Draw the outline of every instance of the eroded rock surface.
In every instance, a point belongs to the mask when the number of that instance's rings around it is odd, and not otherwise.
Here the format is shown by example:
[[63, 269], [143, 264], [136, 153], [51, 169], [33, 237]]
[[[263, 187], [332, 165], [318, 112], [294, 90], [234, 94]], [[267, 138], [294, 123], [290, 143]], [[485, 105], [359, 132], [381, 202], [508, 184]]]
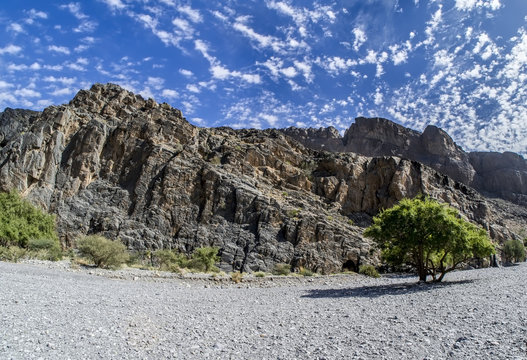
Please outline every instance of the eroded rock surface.
[[[436, 126], [430, 125], [421, 133], [404, 127], [389, 120], [381, 118], [370, 118], [358, 117], [342, 137], [333, 128], [305, 129], [288, 128], [280, 130], [310, 148], [341, 152], [350, 152], [367, 156], [396, 156], [417, 161], [433, 168], [457, 181], [474, 188], [485, 195], [496, 196], [524, 206], [527, 206], [527, 162], [520, 155], [512, 153], [476, 152], [468, 153], [458, 146], [446, 132]], [[328, 138], [328, 131], [333, 135]]]
[[[282, 262], [326, 273], [342, 270], [344, 266], [355, 270], [360, 263], [375, 263], [377, 258], [368, 240], [362, 237], [362, 232], [380, 208], [388, 208], [404, 197], [427, 194], [453, 205], [469, 218], [488, 229], [492, 237], [500, 241], [509, 238], [526, 225], [527, 213], [525, 208], [504, 201], [488, 200], [469, 187], [418, 162], [394, 156], [370, 157], [349, 153], [336, 153], [309, 149], [277, 130], [233, 130], [229, 128], [197, 128], [188, 123], [177, 109], [131, 93], [115, 85], [96, 84], [89, 90], [81, 90], [68, 105], [49, 107], [41, 113], [9, 118], [10, 127], [18, 129], [17, 134], [2, 143], [0, 149], [0, 190], [17, 189], [33, 202], [56, 214], [62, 242], [68, 247], [82, 234], [100, 233], [111, 238], [119, 238], [133, 249], [175, 248], [190, 253], [196, 247], [214, 245], [221, 249], [221, 267], [225, 270], [240, 269], [269, 271], [275, 263]], [[329, 129], [325, 136], [332, 140], [336, 135]], [[10, 116], [3, 113], [3, 123]], [[431, 151], [441, 145], [431, 144]]]

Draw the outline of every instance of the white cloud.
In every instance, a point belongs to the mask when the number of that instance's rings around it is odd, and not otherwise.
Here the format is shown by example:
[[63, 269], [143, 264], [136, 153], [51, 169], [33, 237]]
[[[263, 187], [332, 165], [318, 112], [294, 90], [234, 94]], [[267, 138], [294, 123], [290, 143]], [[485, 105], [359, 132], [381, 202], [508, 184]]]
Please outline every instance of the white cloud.
[[259, 84], [262, 82], [261, 79], [260, 75], [256, 74], [240, 74], [239, 72], [235, 72], [234, 75], [234, 76], [239, 77], [241, 77], [241, 79], [250, 84]]
[[10, 23], [7, 28], [8, 30], [16, 33], [20, 33], [24, 32], [23, 26], [17, 23]]
[[200, 93], [200, 90], [198, 86], [194, 84], [187, 84], [186, 87], [187, 90], [194, 93]]
[[111, 8], [113, 10], [121, 10], [126, 8], [126, 5], [120, 0], [99, 0], [101, 1]]
[[504, 69], [498, 74], [499, 78], [504, 76], [509, 79], [517, 79], [521, 77], [525, 78], [527, 70], [527, 32], [523, 30], [520, 32], [520, 36], [511, 50], [509, 54], [505, 56], [507, 62], [504, 67]]
[[363, 44], [367, 41], [367, 37], [365, 32], [362, 28], [358, 27], [357, 27], [352, 30], [352, 32], [354, 36], [353, 49], [356, 51], [358, 51], [362, 45]]
[[73, 94], [76, 92], [74, 89], [66, 87], [67, 88], [63, 88], [57, 89], [52, 92], [51, 91], [51, 95], [56, 96], [63, 96]]
[[176, 4], [174, 0], [158, 0], [162, 3], [169, 6], [174, 7], [176, 6]]
[[287, 77], [295, 77], [297, 74], [297, 70], [293, 66], [289, 66], [291, 67], [283, 68], [280, 71], [280, 72]]
[[178, 97], [178, 92], [176, 90], [170, 89], [163, 89], [162, 94], [162, 96], [171, 99], [173, 99]]
[[439, 67], [451, 67], [453, 63], [454, 57], [453, 55], [449, 54], [447, 50], [443, 49], [438, 51], [434, 54], [434, 66]]
[[157, 77], [148, 77], [147, 80], [146, 84], [157, 90], [160, 90], [163, 86], [165, 81], [163, 78]]
[[301, 72], [303, 73], [306, 82], [310, 83], [312, 82], [314, 77], [312, 73], [312, 68], [310, 64], [306, 61], [301, 61], [295, 60], [294, 63], [295, 67]]
[[474, 54], [478, 54], [486, 43], [490, 42], [490, 39], [487, 33], [481, 33], [478, 37], [478, 41], [475, 47], [474, 46], [473, 52]]
[[82, 21], [77, 27], [72, 30], [77, 33], [86, 32], [93, 32], [96, 28], [98, 25], [98, 23], [94, 21]]
[[68, 78], [70, 77], [61, 77], [57, 78], [53, 76], [48, 76], [43, 79], [45, 82], [56, 83], [60, 83], [66, 86], [70, 86], [74, 84], [77, 80], [76, 77]]
[[51, 45], [49, 47], [48, 45], [48, 50], [54, 52], [61, 53], [67, 55], [71, 54], [70, 53], [70, 51], [67, 47], [63, 46]]
[[36, 98], [41, 97], [41, 93], [29, 88], [21, 88], [23, 89], [18, 89], [14, 91], [14, 94], [17, 96], [32, 98]]
[[61, 5], [60, 8], [68, 10], [72, 14], [79, 20], [83, 20], [88, 18], [88, 16], [81, 11], [81, 7], [80, 3], [76, 2], [78, 3], [70, 3], [65, 5]]
[[19, 53], [22, 49], [21, 47], [16, 45], [11, 44], [1, 48], [0, 49], [0, 55], [4, 54], [8, 54], [13, 55]]
[[396, 66], [401, 64], [406, 63], [406, 62], [408, 58], [408, 53], [406, 49], [402, 48], [398, 45], [390, 45], [389, 48], [391, 52], [391, 59], [394, 65]]
[[185, 69], [181, 69], [180, 67], [179, 72], [179, 73], [186, 77], [192, 77], [194, 75], [192, 71]]
[[35, 22], [35, 19], [47, 19], [48, 17], [47, 13], [33, 9], [31, 9], [27, 12], [27, 16], [25, 20], [26, 23], [31, 25], [32, 24]]
[[28, 15], [32, 18], [34, 18], [47, 19], [48, 17], [47, 13], [33, 9], [30, 9], [28, 13]]
[[195, 23], [199, 23], [203, 21], [202, 17], [199, 11], [195, 9], [193, 9], [189, 6], [185, 5], [186, 6], [182, 6], [178, 7], [178, 11], [186, 15], [191, 21]]
[[260, 114], [259, 117], [266, 121], [271, 127], [275, 127], [278, 121], [278, 117], [274, 115], [270, 114], [268, 114], [262, 113], [264, 114]]
[[228, 78], [231, 75], [229, 70], [226, 68], [220, 65], [215, 65], [210, 68], [213, 77], [220, 80], [224, 80]]
[[5, 81], [1, 80], [0, 81], [0, 90], [3, 90], [13, 87], [14, 85]]
[[180, 18], [175, 18], [174, 20], [173, 18], [172, 24], [179, 28], [181, 30], [186, 33], [192, 33], [193, 31], [193, 29], [189, 22], [187, 20]]
[[502, 6], [499, 0], [455, 0], [455, 5], [456, 9], [464, 11], [469, 11], [473, 10], [477, 8], [486, 8], [492, 10], [498, 10]]
[[277, 39], [271, 36], [262, 35], [254, 31], [254, 30], [243, 23], [237, 21], [233, 26], [234, 29], [240, 32], [249, 39], [254, 41], [258, 44], [257, 49], [270, 48], [278, 52], [282, 50], [283, 44]]
[[427, 27], [425, 29], [426, 38], [423, 42], [423, 44], [427, 45], [431, 45], [434, 43], [435, 39], [435, 33], [439, 26], [442, 22], [443, 21], [442, 4], [438, 4], [438, 8], [431, 18], [427, 23]]
[[337, 56], [325, 58], [323, 61], [318, 59], [317, 63], [324, 68], [324, 69], [332, 74], [337, 75], [343, 72], [346, 72], [350, 68], [357, 65], [359, 63], [355, 60], [351, 59], [346, 59]]

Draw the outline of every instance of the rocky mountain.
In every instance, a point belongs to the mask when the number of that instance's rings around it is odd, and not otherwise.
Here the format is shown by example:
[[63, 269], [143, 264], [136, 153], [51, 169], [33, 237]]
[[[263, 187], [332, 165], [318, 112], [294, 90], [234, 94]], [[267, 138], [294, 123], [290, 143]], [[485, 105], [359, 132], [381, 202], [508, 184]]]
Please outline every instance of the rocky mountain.
[[[200, 246], [212, 245], [220, 247], [221, 268], [225, 270], [269, 271], [275, 263], [283, 262], [325, 273], [357, 268], [360, 263], [375, 263], [377, 258], [368, 240], [362, 237], [362, 231], [380, 209], [390, 207], [400, 199], [423, 193], [452, 204], [468, 218], [484, 226], [497, 242], [510, 238], [527, 225], [527, 208], [501, 200], [485, 198], [472, 188], [419, 162], [395, 156], [370, 157], [348, 152], [340, 153], [312, 149], [277, 130], [233, 130], [229, 128], [198, 128], [188, 123], [179, 110], [132, 93], [112, 84], [96, 84], [89, 90], [81, 90], [68, 105], [48, 107], [41, 113], [7, 109], [0, 117], [0, 191], [17, 189], [31, 201], [56, 214], [61, 240], [66, 247], [72, 245], [77, 237], [85, 234], [100, 233], [111, 238], [119, 238], [132, 249], [175, 248], [188, 253]], [[327, 140], [324, 144], [331, 150], [339, 150], [336, 133], [330, 129], [322, 132]], [[404, 145], [416, 139], [402, 140], [394, 137], [390, 142]], [[392, 145], [379, 142], [378, 147], [393, 149]], [[387, 138], [391, 131], [403, 131], [396, 127], [386, 130]], [[346, 139], [353, 138], [351, 129]]]
[[381, 118], [370, 118], [358, 117], [342, 137], [335, 128], [308, 129], [288, 128], [281, 131], [299, 141], [306, 146], [315, 149], [322, 149], [339, 152], [349, 152], [373, 157], [382, 156], [396, 156], [420, 162], [488, 196], [496, 196], [521, 205], [527, 206], [527, 161], [517, 154], [510, 152], [501, 153], [487, 152], [475, 152], [467, 153], [455, 143], [449, 135], [441, 129], [431, 125], [427, 126], [422, 133], [406, 128], [389, 120]]

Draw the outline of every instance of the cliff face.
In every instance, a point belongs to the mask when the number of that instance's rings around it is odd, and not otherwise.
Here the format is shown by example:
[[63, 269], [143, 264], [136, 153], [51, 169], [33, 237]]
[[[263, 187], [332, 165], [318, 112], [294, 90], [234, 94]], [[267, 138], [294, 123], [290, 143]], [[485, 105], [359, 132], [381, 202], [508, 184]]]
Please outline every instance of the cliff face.
[[[179, 110], [140, 97], [113, 85], [96, 84], [88, 91], [80, 91], [68, 105], [49, 107], [41, 113], [3, 112], [0, 132], [7, 134], [7, 128], [17, 128], [0, 144], [0, 190], [18, 189], [30, 200], [56, 214], [61, 238], [65, 245], [71, 245], [79, 235], [97, 233], [113, 238], [118, 237], [132, 249], [176, 248], [187, 253], [200, 246], [211, 245], [220, 247], [222, 269], [270, 270], [275, 263], [284, 262], [323, 272], [339, 271], [344, 267], [356, 268], [360, 262], [376, 262], [369, 241], [362, 237], [362, 232], [380, 208], [388, 208], [401, 199], [423, 193], [450, 203], [462, 211], [468, 218], [481, 224], [499, 241], [515, 236], [514, 232], [526, 225], [527, 209], [509, 203], [486, 199], [470, 188], [418, 162], [393, 156], [374, 158], [348, 153], [334, 153], [309, 149], [277, 130], [234, 130], [227, 128], [197, 128], [186, 122]], [[328, 129], [325, 136], [330, 139], [336, 134]]]
[[417, 161], [430, 167], [486, 195], [497, 196], [521, 205], [527, 206], [527, 162], [520, 156], [514, 153], [466, 152], [457, 145], [448, 134], [439, 128], [430, 125], [421, 133], [404, 127], [388, 120], [380, 118], [367, 118], [359, 117], [350, 127], [342, 138], [338, 132], [332, 132], [333, 136], [328, 139], [327, 133], [329, 129], [300, 129], [290, 128], [281, 130], [287, 135], [292, 137], [306, 146], [315, 149], [325, 149], [338, 152], [350, 152], [368, 156], [396, 156]]

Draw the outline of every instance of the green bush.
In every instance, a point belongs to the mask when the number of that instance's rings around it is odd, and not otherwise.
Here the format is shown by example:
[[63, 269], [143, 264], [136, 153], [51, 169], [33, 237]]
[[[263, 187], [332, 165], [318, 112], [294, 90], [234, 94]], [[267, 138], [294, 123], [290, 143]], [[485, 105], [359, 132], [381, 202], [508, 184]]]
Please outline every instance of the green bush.
[[509, 240], [504, 243], [503, 249], [503, 254], [505, 262], [519, 262], [524, 261], [526, 257], [526, 253], [524, 244], [519, 240]]
[[0, 246], [0, 261], [4, 261], [17, 262], [27, 254], [27, 253], [26, 249], [21, 248], [17, 246], [10, 246], [8, 247]]
[[259, 271], [257, 272], [255, 272], [254, 275], [256, 277], [264, 277], [267, 275], [263, 272]]
[[81, 255], [93, 261], [94, 265], [98, 267], [115, 269], [119, 267], [129, 259], [129, 255], [124, 245], [118, 241], [112, 241], [102, 236], [94, 235], [87, 236], [78, 240], [76, 245]]
[[46, 260], [57, 261], [62, 259], [62, 250], [58, 242], [52, 239], [32, 239], [28, 241], [27, 247], [30, 252], [29, 255], [31, 257], [37, 258], [41, 260]]
[[29, 242], [42, 241], [42, 244], [50, 244], [52, 241], [56, 246], [60, 247], [56, 229], [55, 219], [53, 215], [48, 214], [34, 206], [30, 203], [22, 198], [17, 192], [13, 191], [7, 193], [0, 193], [0, 245], [5, 247], [16, 246], [27, 249]]
[[361, 265], [359, 268], [359, 274], [375, 278], [379, 278], [381, 276], [380, 275], [373, 265]]
[[314, 272], [310, 270], [303, 267], [300, 267], [299, 270], [299, 274], [303, 276], [309, 277], [314, 275]]
[[207, 272], [214, 271], [218, 271], [218, 269], [213, 265], [221, 260], [218, 255], [219, 248], [215, 247], [202, 247], [196, 249], [193, 253], [191, 259], [188, 264], [188, 267], [195, 270]]
[[189, 260], [184, 254], [178, 253], [172, 250], [165, 249], [163, 250], [158, 250], [154, 252], [154, 257], [162, 270], [165, 270], [174, 272], [178, 272], [181, 268], [185, 268], [188, 266]]
[[291, 272], [291, 266], [288, 264], [282, 263], [278, 263], [274, 265], [272, 272], [273, 275], [289, 275]]

